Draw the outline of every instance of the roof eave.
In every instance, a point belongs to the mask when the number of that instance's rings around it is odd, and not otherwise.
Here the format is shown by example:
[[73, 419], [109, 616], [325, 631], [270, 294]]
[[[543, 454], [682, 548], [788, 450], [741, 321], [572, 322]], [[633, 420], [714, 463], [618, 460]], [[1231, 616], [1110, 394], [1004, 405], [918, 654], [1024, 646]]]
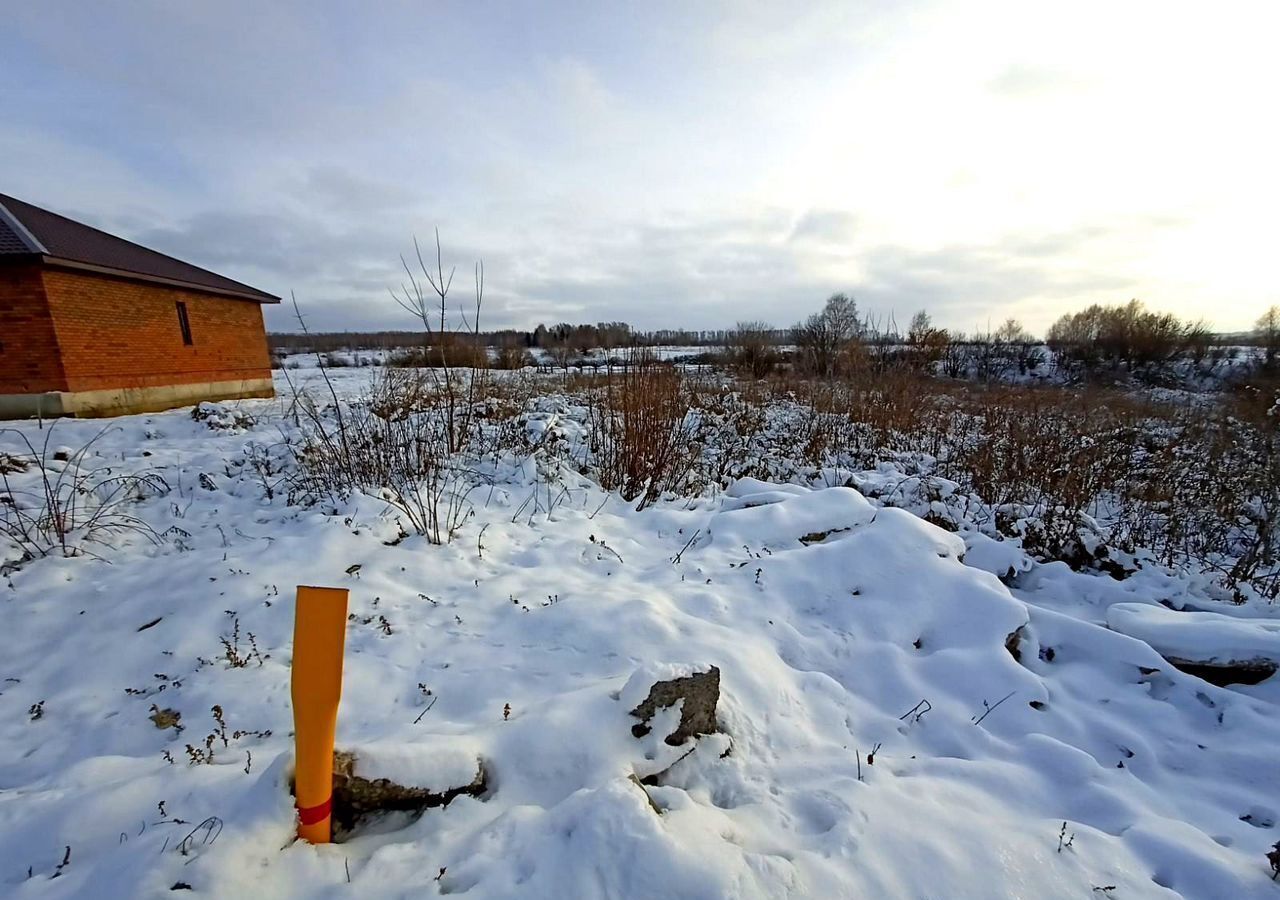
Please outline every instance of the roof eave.
[[84, 271], [132, 280], [169, 286], [191, 291], [268, 304], [277, 304], [281, 302], [280, 297], [252, 289], [242, 291], [212, 286], [89, 263], [45, 254], [41, 254], [37, 258], [46, 265], [62, 268]]
[[47, 249], [31, 232], [20, 219], [7, 209], [4, 203], [0, 202], [0, 221], [6, 224], [9, 228], [28, 249], [31, 253], [42, 254], [47, 253]]

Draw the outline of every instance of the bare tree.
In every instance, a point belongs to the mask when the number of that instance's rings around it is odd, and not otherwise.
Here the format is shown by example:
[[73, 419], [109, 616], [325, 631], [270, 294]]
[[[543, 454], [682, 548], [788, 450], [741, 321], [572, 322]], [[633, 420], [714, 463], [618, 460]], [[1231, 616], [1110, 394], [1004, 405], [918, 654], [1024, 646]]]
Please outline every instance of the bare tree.
[[970, 349], [976, 377], [984, 381], [998, 381], [1008, 378], [1015, 370], [1022, 376], [1038, 365], [1040, 358], [1036, 350], [1036, 340], [1021, 324], [1017, 319], [1009, 318], [994, 331], [975, 334]]
[[630, 326], [624, 322], [613, 321], [615, 322], [601, 322], [596, 325], [599, 346], [605, 356], [607, 369], [612, 372], [614, 360], [614, 351], [628, 346], [634, 341]]
[[800, 366], [807, 372], [829, 378], [836, 373], [842, 357], [863, 332], [864, 324], [859, 315], [855, 301], [845, 293], [837, 293], [828, 298], [822, 311], [811, 315], [804, 321], [795, 326], [794, 337]]
[[554, 342], [546, 349], [554, 365], [564, 369], [567, 376], [568, 368], [574, 359], [575, 353], [573, 346], [567, 339], [562, 339]]
[[1023, 376], [1040, 363], [1040, 356], [1036, 348], [1037, 342], [1033, 335], [1015, 318], [1009, 317], [996, 331], [995, 338], [1007, 357]]
[[1280, 305], [1273, 305], [1260, 316], [1255, 325], [1255, 335], [1264, 351], [1265, 366], [1269, 369], [1276, 367], [1280, 360]]
[[[482, 365], [487, 356], [479, 342], [480, 316], [483, 302], [484, 280], [483, 261], [476, 261], [474, 275], [474, 313], [469, 323], [463, 310], [461, 332], [451, 332], [448, 328], [448, 295], [456, 270], [453, 266], [445, 276], [438, 227], [435, 231], [436, 255], [433, 271], [424, 258], [418, 240], [414, 237], [414, 250], [419, 269], [430, 288], [430, 294], [402, 255], [401, 259], [408, 281], [390, 292], [398, 304], [422, 323], [424, 331], [424, 348], [426, 365], [431, 366], [436, 389], [445, 401], [449, 439], [448, 444], [450, 453], [459, 451], [473, 424], [475, 404], [483, 389]], [[472, 352], [464, 356], [472, 363], [465, 382], [452, 371], [451, 350], [459, 335], [470, 341]], [[438, 325], [433, 331], [432, 318], [438, 316]]]
[[777, 365], [778, 353], [773, 344], [773, 327], [764, 321], [747, 321], [738, 323], [726, 336], [726, 354], [728, 363], [741, 374], [754, 378], [761, 378], [771, 373]]
[[950, 343], [946, 329], [935, 328], [927, 311], [921, 310], [912, 317], [906, 340], [908, 360], [913, 368], [922, 371], [930, 370], [945, 354]]

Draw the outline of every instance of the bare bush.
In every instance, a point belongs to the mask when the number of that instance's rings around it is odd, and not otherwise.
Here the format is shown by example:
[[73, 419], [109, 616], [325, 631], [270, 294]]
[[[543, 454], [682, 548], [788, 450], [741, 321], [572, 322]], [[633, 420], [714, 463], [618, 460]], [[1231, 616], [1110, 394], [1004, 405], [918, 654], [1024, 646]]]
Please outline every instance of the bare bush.
[[498, 369], [511, 370], [534, 367], [537, 363], [531, 352], [525, 347], [510, 343], [502, 345], [498, 348], [494, 364]]
[[[113, 538], [129, 533], [156, 544], [162, 539], [147, 522], [129, 511], [140, 500], [168, 492], [168, 483], [156, 472], [119, 473], [109, 466], [88, 465], [90, 451], [110, 428], [105, 428], [81, 446], [68, 452], [51, 451], [50, 443], [57, 429], [50, 426], [38, 451], [25, 434], [14, 429], [0, 429], [0, 434], [14, 435], [27, 449], [27, 460], [22, 467], [0, 464], [0, 536], [18, 549], [21, 562], [55, 554], [69, 557], [81, 555], [98, 556], [91, 548], [108, 546]], [[35, 478], [18, 479], [29, 467], [36, 470]]]
[[293, 496], [304, 501], [346, 497], [357, 490], [382, 500], [398, 513], [403, 524], [436, 545], [451, 541], [471, 513], [469, 497], [478, 483], [463, 446], [474, 458], [477, 435], [473, 432], [464, 443], [454, 429], [458, 417], [450, 415], [448, 401], [466, 388], [442, 394], [435, 379], [421, 370], [387, 369], [375, 376], [368, 394], [339, 417], [330, 418], [310, 400], [302, 404], [308, 420], [297, 453], [299, 469], [292, 481]]
[[450, 330], [448, 298], [455, 270], [445, 275], [438, 230], [434, 266], [429, 266], [415, 238], [416, 273], [402, 256], [407, 281], [392, 293], [397, 303], [422, 323], [424, 346], [399, 367], [387, 368], [372, 381], [369, 395], [353, 405], [342, 404], [326, 374], [325, 381], [332, 403], [326, 412], [305, 394], [298, 405], [307, 422], [297, 452], [299, 468], [291, 483], [293, 497], [311, 502], [326, 497], [342, 498], [359, 491], [378, 497], [398, 513], [402, 524], [436, 544], [451, 541], [471, 513], [469, 498], [477, 483], [472, 464], [481, 454], [489, 355], [478, 337], [485, 274], [482, 263], [476, 262], [472, 319], [462, 314], [462, 330]]
[[973, 413], [982, 417], [981, 427], [967, 446], [959, 448], [950, 464], [957, 479], [989, 504], [1002, 531], [1024, 537], [1024, 546], [1037, 555], [1083, 565], [1095, 561], [1093, 550], [1082, 534], [1091, 531], [1091, 515], [1102, 498], [1119, 487], [1131, 471], [1136, 434], [1126, 405], [1116, 406], [1100, 397], [1048, 389], [1007, 389], [987, 395]]
[[940, 360], [940, 372], [944, 377], [958, 380], [968, 376], [972, 363], [972, 356], [969, 344], [964, 333], [956, 332], [950, 334]]
[[773, 327], [767, 323], [760, 321], [738, 322], [726, 337], [726, 361], [738, 374], [752, 378], [762, 378], [772, 373], [779, 363], [780, 355], [773, 342]]
[[1217, 574], [1219, 582], [1244, 600], [1249, 590], [1271, 600], [1280, 595], [1280, 424], [1268, 408], [1276, 392], [1247, 385], [1224, 410], [1211, 412], [1193, 407], [1181, 410], [1146, 437], [1147, 451], [1139, 477], [1121, 499], [1114, 532], [1127, 546], [1149, 548], [1166, 566], [1193, 563], [1202, 570]]
[[401, 349], [393, 353], [388, 360], [388, 365], [395, 367], [458, 369], [485, 369], [490, 363], [487, 349], [476, 344], [470, 336], [448, 332], [434, 335], [427, 346]]
[[592, 394], [589, 409], [591, 467], [605, 490], [616, 490], [628, 501], [639, 499], [638, 509], [643, 509], [667, 493], [681, 491], [690, 479], [690, 467], [699, 450], [695, 445], [680, 373], [672, 367], [660, 364], [650, 355], [639, 353], [631, 361], [626, 370], [606, 376], [604, 387]]
[[[880, 497], [881, 502], [907, 505], [939, 524], [956, 528], [962, 519], [1019, 539], [1031, 554], [1121, 576], [1134, 567], [1134, 553], [1170, 566], [1207, 574], [1238, 598], [1280, 596], [1280, 437], [1276, 386], [1262, 383], [1246, 386], [1230, 406], [1156, 404], [1115, 389], [954, 385], [898, 368], [867, 379], [771, 381], [765, 395], [748, 399], [726, 390], [695, 392], [706, 480], [721, 483], [744, 475], [772, 479], [823, 477], [828, 483], [844, 483], [841, 474], [888, 465], [921, 478], [919, 489]], [[957, 508], [945, 513], [923, 485], [935, 475], [956, 483]]]

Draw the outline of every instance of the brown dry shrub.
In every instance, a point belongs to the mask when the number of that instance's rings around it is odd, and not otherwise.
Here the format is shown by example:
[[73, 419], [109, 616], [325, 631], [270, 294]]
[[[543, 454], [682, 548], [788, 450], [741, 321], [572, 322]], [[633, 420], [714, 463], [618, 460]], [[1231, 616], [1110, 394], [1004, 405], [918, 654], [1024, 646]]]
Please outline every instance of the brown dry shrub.
[[515, 370], [536, 366], [537, 362], [530, 351], [526, 348], [521, 346], [503, 346], [498, 349], [493, 364], [495, 368], [506, 370]]
[[436, 332], [431, 334], [432, 343], [426, 347], [407, 348], [392, 355], [387, 364], [395, 367], [487, 369], [490, 365], [488, 350], [473, 335], [457, 332]]
[[633, 360], [626, 370], [609, 373], [596, 379], [597, 388], [589, 393], [588, 418], [591, 429], [591, 462], [603, 489], [618, 491], [625, 500], [640, 499], [639, 509], [643, 509], [667, 492], [679, 492], [690, 479], [690, 468], [698, 452], [688, 414], [689, 408], [680, 372], [675, 368], [641, 356]]
[[774, 372], [781, 360], [781, 355], [774, 343], [774, 329], [767, 323], [759, 321], [740, 322], [727, 333], [724, 354], [725, 362], [741, 376], [755, 379], [764, 378]]

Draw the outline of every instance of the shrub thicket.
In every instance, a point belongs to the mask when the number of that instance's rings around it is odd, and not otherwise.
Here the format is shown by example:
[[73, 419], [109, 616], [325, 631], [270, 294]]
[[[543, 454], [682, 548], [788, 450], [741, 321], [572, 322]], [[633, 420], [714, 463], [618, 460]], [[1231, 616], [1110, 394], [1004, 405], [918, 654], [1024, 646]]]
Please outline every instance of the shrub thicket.
[[1108, 369], [1114, 371], [1122, 367], [1132, 373], [1149, 374], [1157, 372], [1161, 366], [1184, 354], [1202, 355], [1208, 348], [1210, 335], [1205, 325], [1183, 321], [1173, 314], [1150, 311], [1137, 299], [1126, 304], [1113, 306], [1094, 305], [1078, 312], [1064, 315], [1051, 326], [1046, 339], [1062, 363], [1076, 367], [1090, 374]]

